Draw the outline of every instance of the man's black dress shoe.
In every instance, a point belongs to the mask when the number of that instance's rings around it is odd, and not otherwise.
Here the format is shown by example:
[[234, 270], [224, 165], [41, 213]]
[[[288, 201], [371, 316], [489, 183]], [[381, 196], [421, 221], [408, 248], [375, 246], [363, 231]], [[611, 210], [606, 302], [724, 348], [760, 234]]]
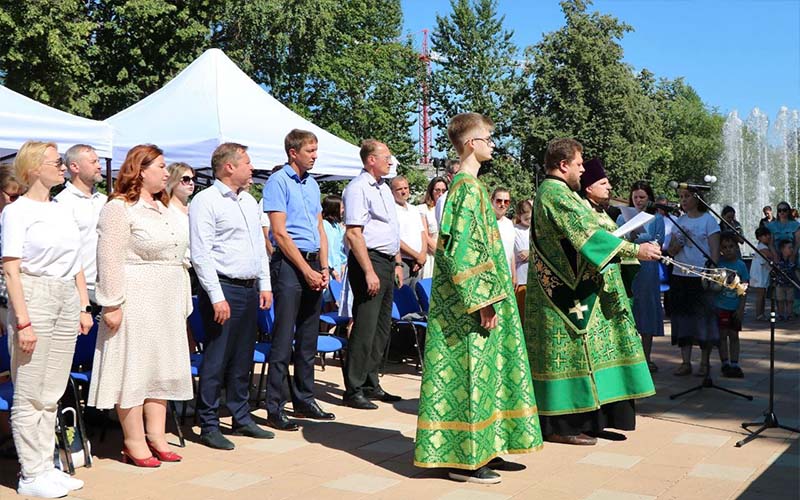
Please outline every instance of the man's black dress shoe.
[[360, 394], [356, 394], [356, 395], [349, 397], [343, 399], [343, 404], [346, 406], [359, 409], [370, 410], [378, 409], [377, 405], [369, 401], [364, 395]]
[[273, 415], [269, 415], [266, 422], [267, 425], [278, 430], [287, 431], [297, 431], [299, 428], [298, 424], [290, 420], [282, 410], [278, 413]]
[[374, 400], [378, 400], [384, 402], [397, 402], [403, 399], [399, 396], [390, 394], [385, 392], [380, 386], [373, 390], [365, 390], [364, 395], [367, 399]]
[[322, 420], [335, 420], [335, 415], [330, 412], [326, 412], [315, 402], [310, 405], [300, 407], [294, 411], [294, 418], [304, 418]]
[[220, 431], [215, 429], [211, 431], [201, 433], [199, 440], [201, 444], [211, 448], [223, 450], [233, 450], [235, 447], [234, 443], [223, 436]]
[[260, 428], [259, 426], [252, 422], [250, 423], [236, 427], [232, 430], [234, 435], [238, 435], [245, 436], [258, 439], [271, 439], [275, 437], [274, 433]]

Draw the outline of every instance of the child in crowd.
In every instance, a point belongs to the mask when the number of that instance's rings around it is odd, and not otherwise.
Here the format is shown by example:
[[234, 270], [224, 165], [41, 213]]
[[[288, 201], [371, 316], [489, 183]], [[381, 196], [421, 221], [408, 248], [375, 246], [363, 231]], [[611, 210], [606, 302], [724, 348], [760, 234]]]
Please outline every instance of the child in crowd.
[[766, 292], [770, 285], [770, 269], [768, 261], [774, 261], [775, 258], [771, 250], [771, 243], [772, 235], [769, 229], [765, 226], [761, 226], [755, 230], [756, 239], [758, 240], [757, 248], [758, 252], [754, 255], [750, 270], [750, 285], [748, 289], [755, 294], [755, 312], [757, 320], [766, 320], [765, 309], [765, 302]]
[[[743, 378], [743, 372], [738, 364], [740, 350], [739, 335], [746, 299], [745, 295], [739, 296], [735, 290], [725, 287], [715, 297], [715, 306], [717, 310], [720, 337], [719, 352], [722, 365], [721, 370], [724, 377]], [[738, 248], [737, 235], [732, 232], [723, 232], [720, 237], [720, 256], [719, 267], [735, 271], [741, 282], [745, 283], [749, 282], [749, 275], [746, 265], [738, 256]]]
[[800, 280], [800, 272], [798, 269], [796, 261], [792, 258], [794, 251], [794, 246], [791, 240], [781, 240], [778, 245], [779, 258], [778, 263], [778, 267], [784, 272], [777, 274], [775, 296], [778, 306], [778, 320], [785, 320], [792, 319], [793, 313], [794, 291], [794, 285], [783, 274], [795, 281]]

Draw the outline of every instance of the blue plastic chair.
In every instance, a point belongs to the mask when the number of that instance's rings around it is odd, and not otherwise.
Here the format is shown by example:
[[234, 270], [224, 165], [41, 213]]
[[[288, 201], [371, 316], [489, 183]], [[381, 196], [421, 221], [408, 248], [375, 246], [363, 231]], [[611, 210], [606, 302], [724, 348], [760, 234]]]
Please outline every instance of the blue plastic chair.
[[[261, 371], [259, 377], [259, 381], [256, 396], [256, 407], [260, 405], [261, 393], [264, 384], [266, 367], [271, 349], [271, 342], [262, 341], [264, 342], [257, 342], [254, 349], [253, 360], [254, 365], [261, 362]], [[270, 337], [273, 330], [274, 324], [274, 309], [271, 307], [266, 310], [258, 309], [257, 324], [260, 336]]]
[[431, 278], [426, 278], [418, 281], [415, 288], [416, 293], [419, 305], [422, 311], [426, 314], [429, 312], [431, 292], [432, 280]]
[[[410, 286], [406, 285], [394, 290], [392, 314], [392, 318], [393, 328], [395, 331], [402, 326], [410, 326], [413, 330], [415, 338], [415, 347], [417, 351], [418, 358], [417, 369], [421, 369], [423, 362], [422, 349], [423, 341], [422, 337], [427, 329], [427, 321], [413, 320], [405, 320], [402, 318], [409, 314], [415, 314], [423, 315], [423, 313], [416, 296]], [[386, 355], [388, 356], [389, 346], [387, 345]], [[391, 334], [390, 336], [389, 344], [391, 343]]]
[[[346, 326], [349, 322], [351, 318], [347, 316], [343, 316], [333, 312], [323, 312], [320, 316], [321, 321], [338, 329], [340, 327]], [[329, 289], [337, 305], [341, 296], [343, 286], [341, 282], [332, 278], [329, 282]]]
[[659, 262], [659, 269], [660, 291], [662, 294], [670, 290], [669, 279], [669, 274], [667, 266], [663, 262]]
[[[76, 423], [79, 427], [81, 434], [83, 446], [84, 450], [88, 450], [88, 437], [85, 428], [83, 419], [85, 407], [81, 407], [81, 403], [79, 387], [82, 385], [87, 387], [90, 383], [92, 374], [92, 366], [95, 352], [99, 323], [95, 320], [89, 332], [85, 335], [77, 335], [76, 344], [68, 383], [72, 390], [75, 403], [78, 407], [76, 413]], [[92, 467], [92, 460], [91, 453], [86, 453], [86, 467]]]

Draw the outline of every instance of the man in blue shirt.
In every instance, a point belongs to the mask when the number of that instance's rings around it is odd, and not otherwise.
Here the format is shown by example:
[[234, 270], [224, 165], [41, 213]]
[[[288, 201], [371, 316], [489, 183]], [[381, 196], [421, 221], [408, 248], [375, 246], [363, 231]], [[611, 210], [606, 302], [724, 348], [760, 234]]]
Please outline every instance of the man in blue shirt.
[[233, 418], [234, 433], [257, 438], [273, 438], [274, 434], [257, 426], [251, 418], [249, 404], [250, 372], [256, 336], [257, 307], [268, 309], [272, 302], [269, 264], [259, 220], [261, 211], [256, 200], [246, 191], [252, 179], [252, 166], [245, 145], [226, 143], [217, 147], [212, 156], [211, 163], [216, 179], [213, 185], [197, 194], [190, 205], [189, 213], [191, 258], [202, 287], [198, 302], [206, 335], [203, 360], [200, 372], [199, 400], [197, 410], [201, 431], [200, 442], [210, 448], [232, 450], [235, 445], [219, 432], [220, 389], [224, 386], [226, 390], [226, 404]]
[[313, 133], [295, 128], [285, 137], [285, 149], [289, 160], [285, 166], [271, 175], [263, 189], [263, 210], [269, 214], [274, 250], [270, 264], [275, 295], [275, 319], [267, 378], [267, 425], [280, 430], [291, 431], [298, 430], [298, 425], [287, 418], [283, 408], [284, 403], [283, 390], [287, 377], [290, 357], [294, 366], [294, 375], [289, 381], [295, 417], [334, 420], [335, 414], [323, 411], [317, 403], [313, 392], [314, 380], [314, 364], [317, 348], [322, 292], [328, 285], [329, 271], [327, 256], [327, 241], [322, 221], [319, 185], [309, 173], [317, 157], [318, 141]]

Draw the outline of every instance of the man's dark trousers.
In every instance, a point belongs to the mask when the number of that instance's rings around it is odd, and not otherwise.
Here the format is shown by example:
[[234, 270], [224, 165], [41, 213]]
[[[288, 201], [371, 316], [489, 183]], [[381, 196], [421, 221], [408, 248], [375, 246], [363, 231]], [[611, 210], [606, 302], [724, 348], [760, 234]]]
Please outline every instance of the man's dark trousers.
[[390, 333], [394, 285], [394, 275], [395, 261], [393, 257], [370, 250], [368, 253], [374, 270], [380, 281], [380, 287], [377, 296], [370, 297], [367, 290], [365, 273], [352, 252], [348, 256], [348, 275], [353, 297], [352, 313], [354, 322], [348, 342], [347, 354], [345, 362], [345, 399], [362, 394], [364, 389], [369, 390], [377, 388], [379, 384], [378, 374]]
[[222, 326], [214, 320], [213, 306], [206, 292], [202, 290], [199, 297], [199, 305], [206, 336], [203, 353], [203, 362], [200, 369], [198, 416], [202, 433], [219, 429], [220, 388], [226, 387], [226, 405], [233, 417], [234, 425], [239, 426], [253, 423], [249, 406], [250, 373], [253, 361], [253, 354], [257, 331], [256, 325], [259, 302], [259, 293], [255, 285], [248, 287], [221, 282], [221, 286], [224, 296], [230, 308], [230, 317]]
[[[269, 415], [277, 415], [284, 405], [283, 389], [287, 377], [289, 361], [293, 360], [294, 374], [290, 379], [293, 407], [295, 411], [305, 408], [316, 402], [313, 391], [314, 379], [314, 365], [317, 349], [322, 293], [311, 289], [300, 271], [281, 252], [275, 252], [270, 264], [274, 301], [275, 323], [273, 330], [267, 377], [267, 393], [266, 408]], [[319, 271], [320, 267], [318, 261], [307, 262], [314, 270]]]

